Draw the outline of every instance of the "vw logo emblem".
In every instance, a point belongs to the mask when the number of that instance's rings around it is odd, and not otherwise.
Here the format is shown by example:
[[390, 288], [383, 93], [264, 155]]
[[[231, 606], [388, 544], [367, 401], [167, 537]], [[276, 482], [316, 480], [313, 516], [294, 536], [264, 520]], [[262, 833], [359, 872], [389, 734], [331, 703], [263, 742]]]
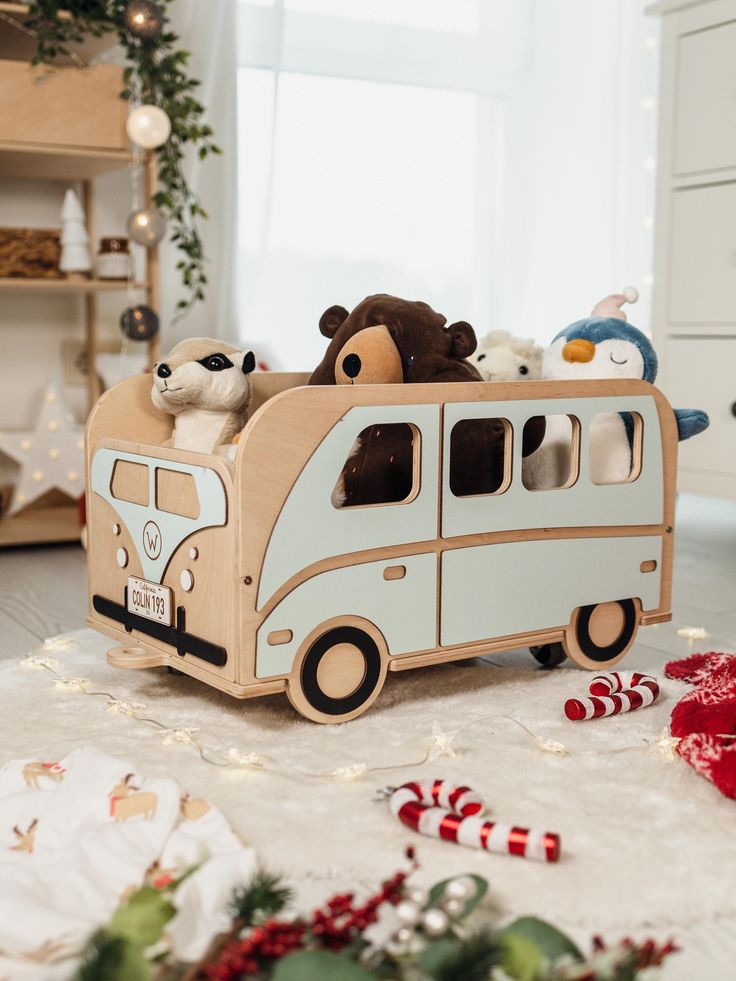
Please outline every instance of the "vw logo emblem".
[[143, 544], [144, 550], [149, 559], [155, 560], [159, 557], [162, 547], [162, 537], [160, 529], [154, 521], [148, 521], [143, 530]]

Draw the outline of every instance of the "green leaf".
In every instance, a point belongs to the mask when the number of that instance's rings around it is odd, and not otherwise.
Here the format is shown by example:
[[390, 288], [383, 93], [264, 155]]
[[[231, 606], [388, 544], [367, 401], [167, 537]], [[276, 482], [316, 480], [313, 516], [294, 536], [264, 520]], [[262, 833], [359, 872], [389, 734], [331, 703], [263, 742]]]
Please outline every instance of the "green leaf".
[[160, 891], [150, 886], [143, 886], [131, 898], [128, 903], [117, 910], [109, 924], [108, 931], [112, 936], [125, 938], [142, 947], [147, 947], [158, 941], [165, 925], [175, 915], [176, 909]]
[[456, 938], [444, 937], [435, 941], [429, 942], [419, 956], [419, 964], [428, 975], [435, 976], [445, 963], [455, 955], [460, 948], [461, 942]]
[[[475, 886], [475, 894], [468, 899], [462, 912], [459, 917], [465, 919], [477, 907], [484, 897], [488, 889], [488, 881], [479, 876], [474, 874], [467, 874], [467, 875], [452, 877], [455, 878], [471, 879]], [[443, 895], [448, 884], [453, 879], [447, 879], [435, 884], [430, 891], [427, 906], [437, 905]]]
[[272, 981], [370, 981], [373, 975], [347, 957], [327, 951], [301, 951], [287, 956], [278, 962], [272, 975]]
[[500, 933], [501, 937], [511, 934], [524, 938], [534, 943], [548, 961], [554, 962], [564, 955], [572, 956], [576, 961], [584, 961], [583, 955], [571, 939], [550, 924], [540, 919], [533, 917], [523, 917], [513, 922]]
[[504, 931], [496, 937], [501, 949], [501, 966], [505, 974], [516, 981], [535, 981], [540, 975], [544, 960], [541, 950], [533, 941], [521, 934]]
[[121, 937], [113, 937], [103, 930], [99, 930], [88, 942], [82, 954], [81, 962], [74, 976], [74, 981], [149, 981], [153, 976], [153, 966], [145, 960], [141, 946]]

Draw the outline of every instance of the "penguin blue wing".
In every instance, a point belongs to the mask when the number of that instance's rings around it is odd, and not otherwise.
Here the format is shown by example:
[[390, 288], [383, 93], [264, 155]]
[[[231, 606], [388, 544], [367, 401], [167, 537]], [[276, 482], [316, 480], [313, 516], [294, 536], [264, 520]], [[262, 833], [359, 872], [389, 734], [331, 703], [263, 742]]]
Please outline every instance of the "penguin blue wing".
[[674, 409], [678, 430], [678, 439], [681, 441], [687, 439], [700, 433], [708, 427], [710, 423], [709, 417], [707, 413], [701, 410], [693, 409]]

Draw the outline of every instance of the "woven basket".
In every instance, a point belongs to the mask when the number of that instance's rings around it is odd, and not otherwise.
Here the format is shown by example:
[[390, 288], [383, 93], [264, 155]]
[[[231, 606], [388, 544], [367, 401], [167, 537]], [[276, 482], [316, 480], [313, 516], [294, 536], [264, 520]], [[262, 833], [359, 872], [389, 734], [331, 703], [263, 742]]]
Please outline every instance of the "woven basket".
[[0, 278], [30, 278], [57, 279], [64, 278], [59, 266], [61, 251], [60, 230], [12, 228], [0, 228]]

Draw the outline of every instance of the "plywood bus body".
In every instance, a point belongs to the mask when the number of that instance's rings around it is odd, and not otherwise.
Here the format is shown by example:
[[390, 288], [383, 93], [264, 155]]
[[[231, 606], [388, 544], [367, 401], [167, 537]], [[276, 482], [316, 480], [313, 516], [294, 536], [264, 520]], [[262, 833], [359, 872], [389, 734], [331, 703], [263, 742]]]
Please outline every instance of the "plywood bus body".
[[[607, 669], [627, 653], [638, 627], [670, 619], [677, 429], [671, 406], [657, 388], [640, 381], [482, 383], [308, 387], [303, 374], [254, 374], [256, 408], [243, 431], [232, 463], [222, 457], [162, 448], [172, 422], [149, 403], [150, 378], [130, 378], [105, 393], [90, 417], [87, 431], [89, 623], [120, 643], [107, 657], [119, 667], [173, 666], [239, 698], [284, 691], [301, 714], [320, 722], [344, 721], [366, 710], [379, 693], [388, 672], [529, 646], [556, 645], [584, 668]], [[367, 428], [386, 425], [411, 427], [413, 487], [402, 501], [343, 507], [335, 489], [358, 438]], [[450, 479], [453, 427], [468, 420], [502, 419], [504, 431], [503, 479], [492, 493], [455, 496]], [[569, 474], [559, 487], [535, 491], [525, 485], [521, 435], [527, 419], [541, 415], [570, 421]], [[590, 433], [596, 416], [618, 412], [631, 421], [632, 465], [628, 481], [594, 485], [589, 474]]]

